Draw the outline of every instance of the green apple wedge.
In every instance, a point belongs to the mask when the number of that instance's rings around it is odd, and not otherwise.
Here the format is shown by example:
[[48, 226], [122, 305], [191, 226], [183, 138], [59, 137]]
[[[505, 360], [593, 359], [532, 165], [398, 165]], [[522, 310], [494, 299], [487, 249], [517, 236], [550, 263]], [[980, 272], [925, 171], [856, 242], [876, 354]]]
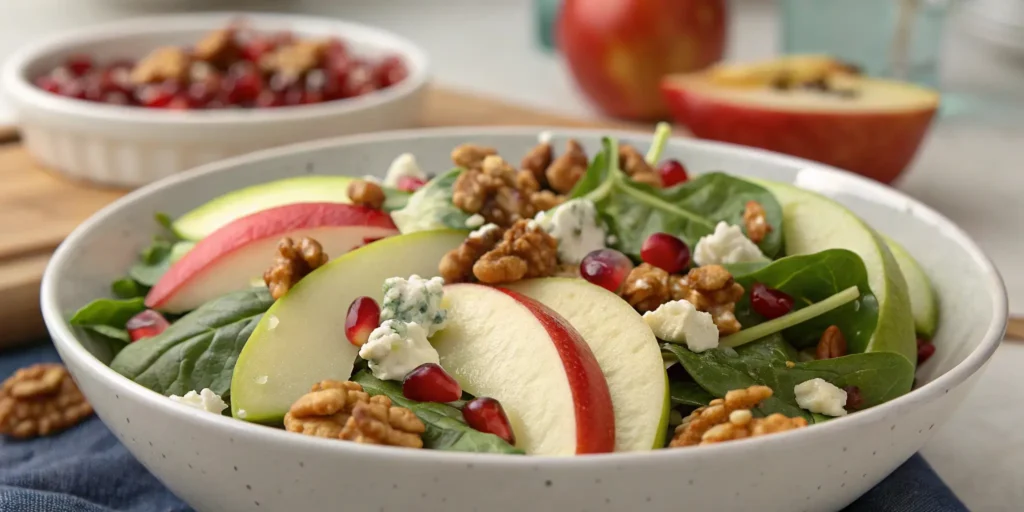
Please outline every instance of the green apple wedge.
[[506, 287], [544, 304], [566, 319], [580, 334], [590, 347], [606, 379], [612, 400], [615, 420], [615, 451], [637, 451], [663, 448], [670, 412], [670, 401], [667, 376], [661, 352], [656, 338], [637, 312], [617, 295], [582, 279], [562, 278], [540, 278], [518, 282]]
[[920, 265], [906, 249], [890, 238], [882, 235], [898, 264], [907, 282], [916, 331], [921, 336], [930, 339], [934, 336], [938, 321], [938, 301], [929, 278]]
[[868, 352], [895, 352], [903, 355], [916, 366], [916, 341], [910, 296], [907, 283], [895, 258], [880, 235], [852, 212], [838, 203], [818, 193], [786, 184], [764, 180], [747, 178], [771, 191], [783, 208], [783, 234], [786, 255], [809, 254], [835, 248], [847, 249], [859, 255], [867, 269], [869, 286], [878, 302], [878, 321], [873, 335], [866, 348]]
[[[303, 175], [259, 184], [239, 189], [220, 196], [182, 215], [172, 223], [172, 229], [180, 237], [186, 240], [198, 241], [232, 221], [250, 214], [279, 206], [297, 203], [319, 202], [350, 203], [347, 193], [347, 189], [350, 183], [357, 178], [350, 176], [318, 175]], [[409, 193], [388, 189], [385, 209], [389, 211], [404, 204]]]
[[233, 372], [231, 386], [232, 416], [252, 422], [278, 425], [293, 402], [308, 391], [313, 384], [325, 379], [348, 380], [359, 350], [344, 335], [346, 308], [358, 296], [369, 296], [381, 301], [383, 281], [389, 277], [417, 275], [428, 278], [437, 275], [438, 263], [444, 254], [460, 245], [465, 240], [466, 230], [436, 230], [395, 236], [380, 240], [336, 258], [308, 275], [271, 306], [254, 330], [240, 354]]

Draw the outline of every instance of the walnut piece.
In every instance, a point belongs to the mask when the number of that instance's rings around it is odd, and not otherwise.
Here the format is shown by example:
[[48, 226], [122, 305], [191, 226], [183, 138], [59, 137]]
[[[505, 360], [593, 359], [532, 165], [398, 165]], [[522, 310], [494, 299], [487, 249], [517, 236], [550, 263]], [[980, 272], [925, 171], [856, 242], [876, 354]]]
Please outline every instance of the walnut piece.
[[743, 215], [743, 220], [745, 225], [747, 237], [756, 244], [761, 242], [772, 229], [771, 225], [767, 222], [766, 213], [762, 205], [756, 201], [751, 200], [746, 203]]
[[537, 212], [546, 211], [551, 209], [565, 202], [567, 196], [556, 194], [549, 190], [541, 190], [530, 195], [530, 201], [534, 208]]
[[731, 274], [721, 265], [707, 265], [691, 269], [686, 276], [671, 276], [669, 286], [672, 300], [688, 300], [697, 310], [710, 313], [722, 336], [738, 332], [742, 327], [735, 315], [735, 303], [744, 295], [744, 288], [734, 280]]
[[0, 434], [23, 439], [49, 435], [75, 425], [94, 412], [63, 365], [51, 363], [43, 363], [20, 369], [4, 381], [0, 389]]
[[641, 313], [655, 310], [662, 304], [670, 300], [669, 275], [665, 270], [646, 263], [642, 263], [630, 271], [621, 285], [620, 294], [628, 303]]
[[191, 61], [189, 55], [182, 49], [178, 47], [162, 47], [156, 49], [136, 64], [131, 71], [129, 78], [135, 84], [145, 84], [161, 82], [168, 80], [184, 81], [188, 77]]
[[673, 448], [722, 442], [749, 437], [754, 437], [808, 426], [806, 421], [803, 417], [792, 418], [776, 413], [764, 418], [754, 418], [750, 410], [772, 395], [772, 390], [765, 386], [756, 385], [748, 388], [729, 391], [723, 399], [712, 400], [708, 406], [696, 409], [676, 428], [669, 446]]
[[541, 186], [546, 186], [547, 182], [546, 171], [553, 161], [553, 150], [550, 143], [541, 143], [530, 150], [520, 163], [520, 168], [529, 171], [535, 178]]
[[425, 431], [425, 426], [410, 409], [394, 407], [389, 397], [381, 395], [370, 397], [357, 382], [325, 380], [314, 385], [309, 393], [299, 398], [285, 415], [284, 422], [286, 430], [312, 436], [347, 440], [362, 443], [422, 448], [421, 434]]
[[466, 169], [471, 169], [480, 170], [485, 157], [490, 156], [497, 155], [497, 151], [494, 148], [472, 144], [464, 144], [455, 148], [451, 154], [451, 159], [456, 166]]
[[241, 49], [235, 38], [235, 31], [229, 27], [210, 32], [194, 45], [192, 55], [197, 60], [206, 62], [222, 70], [226, 70], [229, 65], [239, 59], [241, 55]]
[[347, 188], [347, 193], [349, 198], [353, 204], [367, 207], [371, 209], [378, 210], [382, 208], [385, 201], [385, 195], [382, 188], [377, 184], [371, 181], [365, 180], [353, 180]]
[[631, 178], [635, 181], [648, 184], [657, 187], [661, 187], [661, 180], [659, 175], [655, 171], [646, 161], [643, 155], [632, 146], [628, 145], [620, 145], [619, 150], [619, 160], [620, 168]]
[[816, 359], [827, 359], [841, 357], [847, 355], [847, 343], [844, 336], [839, 328], [835, 325], [830, 325], [823, 333], [816, 348]]
[[560, 194], [568, 194], [586, 171], [588, 166], [588, 158], [581, 145], [574, 138], [567, 141], [566, 151], [552, 162], [545, 172], [547, 182], [551, 189]]
[[515, 282], [525, 278], [546, 277], [553, 275], [558, 268], [557, 255], [557, 240], [532, 221], [521, 219], [503, 234], [502, 241], [497, 244], [494, 249], [481, 256], [473, 266], [473, 275], [481, 282], [487, 284], [498, 284]]
[[501, 227], [508, 227], [520, 219], [532, 218], [537, 211], [530, 200], [534, 193], [538, 193], [540, 188], [538, 183], [531, 173], [525, 170], [517, 171], [498, 155], [488, 155], [483, 157], [478, 169], [467, 169], [460, 174], [453, 186], [453, 204], [465, 212], [483, 216], [486, 222], [495, 224]]
[[263, 278], [270, 291], [271, 295], [275, 300], [280, 298], [300, 280], [314, 270], [328, 261], [329, 258], [318, 241], [308, 237], [302, 237], [297, 242], [288, 237], [280, 239], [278, 246], [278, 255], [273, 264], [264, 274]]
[[276, 73], [290, 80], [297, 79], [309, 71], [319, 66], [322, 60], [326, 46], [326, 41], [320, 40], [303, 39], [280, 47], [274, 51], [263, 56], [260, 60], [260, 66], [266, 73]]
[[470, 282], [474, 279], [473, 270], [474, 263], [491, 250], [501, 241], [504, 233], [503, 229], [494, 226], [489, 229], [481, 229], [468, 236], [459, 247], [448, 252], [441, 260], [439, 264], [439, 273], [446, 283]]

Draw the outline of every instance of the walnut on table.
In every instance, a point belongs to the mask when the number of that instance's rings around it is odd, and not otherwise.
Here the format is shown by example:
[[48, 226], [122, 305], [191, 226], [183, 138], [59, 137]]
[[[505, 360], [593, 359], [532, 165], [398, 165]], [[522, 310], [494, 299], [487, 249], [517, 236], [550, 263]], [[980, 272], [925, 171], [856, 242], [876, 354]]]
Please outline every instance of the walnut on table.
[[264, 272], [263, 278], [270, 291], [271, 295], [275, 300], [280, 298], [300, 280], [314, 270], [328, 261], [329, 257], [323, 250], [322, 246], [314, 239], [307, 237], [303, 237], [295, 241], [288, 237], [280, 239], [278, 246], [278, 255], [273, 264], [268, 270]]
[[754, 418], [751, 410], [764, 400], [772, 396], [772, 390], [766, 386], [756, 385], [748, 388], [729, 391], [723, 399], [712, 400], [708, 406], [696, 409], [675, 429], [673, 438], [669, 445], [672, 448], [718, 443], [738, 439], [761, 436], [808, 426], [806, 421], [803, 417], [790, 418], [778, 413], [762, 418]]
[[744, 295], [744, 288], [733, 280], [733, 276], [721, 265], [707, 265], [693, 268], [685, 276], [675, 275], [671, 276], [669, 286], [672, 300], [688, 300], [697, 310], [710, 313], [721, 335], [728, 335], [739, 331], [742, 327], [735, 315], [735, 303]]
[[189, 73], [192, 58], [182, 49], [177, 47], [162, 47], [156, 49], [137, 63], [132, 69], [129, 76], [131, 82], [139, 85], [162, 82], [168, 80], [185, 81]]
[[756, 201], [751, 200], [746, 203], [743, 215], [743, 219], [746, 230], [747, 237], [756, 244], [761, 242], [772, 229], [771, 225], [767, 222], [766, 213], [762, 205]]
[[23, 439], [49, 435], [75, 425], [93, 413], [91, 406], [85, 399], [65, 367], [59, 364], [43, 363], [20, 369], [4, 381], [0, 389], [0, 434]]
[[370, 397], [357, 382], [325, 380], [314, 385], [309, 393], [299, 398], [285, 415], [284, 422], [286, 430], [307, 435], [365, 443], [418, 448], [423, 446], [421, 435], [425, 430], [425, 426], [411, 410], [394, 406], [388, 397], [381, 395]]

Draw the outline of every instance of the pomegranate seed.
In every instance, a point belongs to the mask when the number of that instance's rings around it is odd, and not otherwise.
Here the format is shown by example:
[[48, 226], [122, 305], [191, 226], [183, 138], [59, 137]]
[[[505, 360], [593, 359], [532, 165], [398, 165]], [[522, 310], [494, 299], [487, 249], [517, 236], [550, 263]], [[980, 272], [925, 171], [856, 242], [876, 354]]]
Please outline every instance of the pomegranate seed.
[[269, 108], [284, 106], [284, 97], [283, 93], [269, 90], [265, 90], [260, 93], [255, 102], [255, 105], [260, 108]]
[[377, 302], [370, 297], [362, 296], [355, 299], [350, 305], [346, 316], [345, 325], [345, 334], [349, 341], [355, 346], [359, 347], [365, 344], [371, 332], [380, 325], [380, 308]]
[[590, 283], [600, 286], [610, 291], [617, 292], [623, 281], [633, 268], [633, 262], [622, 253], [613, 249], [601, 249], [590, 252], [582, 261], [580, 265], [581, 276]]
[[56, 68], [50, 72], [49, 76], [62, 85], [74, 81], [75, 77], [71, 70], [63, 66], [61, 66]]
[[241, 52], [242, 58], [252, 62], [258, 62], [262, 56], [274, 50], [275, 46], [274, 41], [270, 39], [264, 39], [255, 39], [242, 47]]
[[657, 170], [660, 176], [663, 187], [670, 187], [688, 181], [688, 175], [684, 166], [677, 160], [672, 159], [663, 162], [658, 166]]
[[918, 365], [924, 364], [927, 361], [934, 355], [936, 349], [934, 345], [931, 341], [927, 340], [922, 340], [918, 339]]
[[240, 73], [232, 73], [224, 83], [224, 89], [228, 94], [229, 103], [238, 104], [255, 100], [259, 95], [263, 88], [263, 82], [258, 72], [250, 68], [250, 70]]
[[405, 79], [408, 73], [404, 63], [398, 56], [391, 56], [386, 58], [375, 67], [376, 81], [381, 87], [387, 87], [397, 83]]
[[434, 363], [424, 363], [405, 376], [403, 383], [403, 395], [410, 399], [423, 402], [450, 402], [458, 400], [462, 395], [460, 384], [439, 365]]
[[283, 101], [284, 105], [293, 106], [302, 104], [304, 96], [304, 92], [301, 88], [293, 86], [286, 90], [283, 95]]
[[847, 386], [842, 389], [847, 392], [847, 398], [845, 408], [849, 411], [859, 410], [863, 405], [863, 398], [859, 388], [856, 386]]
[[64, 65], [76, 76], [83, 76], [92, 69], [93, 65], [92, 59], [88, 56], [79, 54], [80, 55], [73, 55], [67, 58]]
[[131, 105], [132, 103], [131, 98], [126, 94], [122, 92], [112, 92], [105, 94], [101, 100], [104, 103], [115, 105]]
[[60, 90], [60, 94], [64, 96], [79, 99], [86, 99], [86, 89], [80, 81], [76, 80], [72, 80], [63, 84]]
[[466, 403], [463, 409], [463, 415], [468, 425], [479, 431], [496, 435], [511, 444], [515, 445], [515, 437], [508, 419], [501, 405], [497, 400], [487, 397], [478, 397]]
[[326, 59], [331, 60], [343, 58], [348, 58], [348, 50], [344, 42], [337, 38], [329, 39], [324, 48], [324, 55]]
[[793, 309], [794, 301], [792, 297], [782, 291], [770, 288], [761, 283], [754, 283], [751, 288], [750, 295], [751, 305], [755, 312], [768, 319], [772, 319], [780, 317], [788, 313]]
[[150, 108], [165, 108], [175, 97], [174, 92], [165, 88], [160, 85], [150, 85], [139, 90], [138, 95], [138, 101], [142, 106]]
[[301, 102], [304, 104], [311, 104], [322, 103], [325, 99], [324, 94], [319, 91], [304, 91]]
[[130, 318], [126, 323], [125, 328], [128, 332], [132, 342], [158, 335], [168, 328], [170, 324], [161, 314], [153, 310], [145, 310]]
[[61, 85], [59, 81], [50, 76], [43, 76], [38, 78], [34, 82], [36, 86], [42, 89], [55, 94], [60, 94]]
[[398, 179], [397, 188], [400, 190], [408, 192], [414, 192], [425, 185], [426, 181], [419, 178], [408, 176], [403, 176]]
[[192, 102], [187, 96], [183, 95], [174, 96], [166, 106], [167, 109], [172, 110], [190, 110], [193, 106]]
[[671, 273], [676, 273], [686, 268], [690, 261], [690, 251], [687, 245], [680, 239], [667, 233], [656, 233], [649, 236], [641, 246], [641, 259], [645, 262]]
[[295, 80], [287, 75], [275, 73], [269, 79], [267, 85], [270, 90], [276, 92], [283, 92], [294, 85], [295, 85]]

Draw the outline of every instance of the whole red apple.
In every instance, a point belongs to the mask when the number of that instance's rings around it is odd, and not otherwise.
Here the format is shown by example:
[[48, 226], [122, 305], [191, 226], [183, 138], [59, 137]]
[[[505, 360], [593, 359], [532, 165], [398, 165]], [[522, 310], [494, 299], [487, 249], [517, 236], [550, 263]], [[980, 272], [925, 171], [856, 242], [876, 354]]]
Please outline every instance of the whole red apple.
[[727, 8], [724, 0], [564, 0], [558, 18], [556, 33], [559, 50], [566, 60], [577, 84], [584, 94], [606, 114], [615, 117], [639, 120], [653, 120], [663, 118], [668, 111], [658, 86], [663, 75], [702, 69], [720, 60], [724, 52]]

